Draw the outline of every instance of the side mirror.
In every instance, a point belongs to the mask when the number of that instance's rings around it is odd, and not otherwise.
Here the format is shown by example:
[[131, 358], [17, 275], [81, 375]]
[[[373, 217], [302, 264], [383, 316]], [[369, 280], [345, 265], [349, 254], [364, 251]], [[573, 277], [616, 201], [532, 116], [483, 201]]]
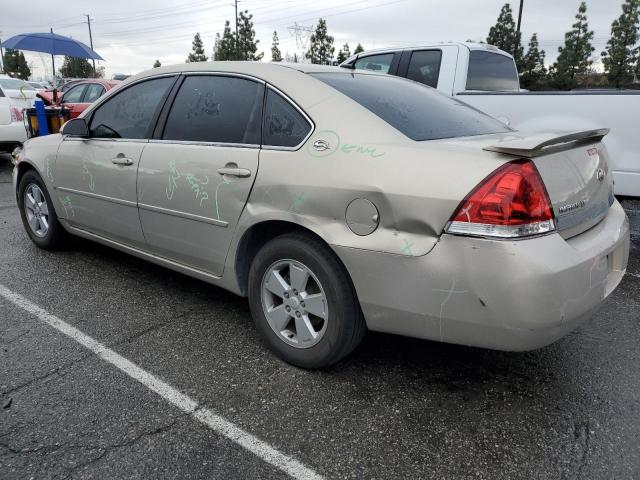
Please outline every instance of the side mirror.
[[84, 118], [76, 118], [70, 120], [64, 124], [62, 130], [61, 134], [75, 137], [89, 137], [90, 134], [88, 126]]

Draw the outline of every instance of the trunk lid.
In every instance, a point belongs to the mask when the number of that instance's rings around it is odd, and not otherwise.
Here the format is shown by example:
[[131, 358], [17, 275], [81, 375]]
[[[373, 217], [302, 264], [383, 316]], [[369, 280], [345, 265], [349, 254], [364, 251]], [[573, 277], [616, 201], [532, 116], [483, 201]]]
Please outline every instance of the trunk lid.
[[608, 133], [608, 129], [593, 130], [564, 133], [539, 133], [532, 135], [517, 134], [505, 136], [495, 143], [483, 148], [487, 150], [532, 159], [541, 175], [551, 201], [559, 233], [565, 238], [569, 238], [585, 231], [600, 222], [606, 215], [614, 200], [613, 191], [613, 180], [607, 164], [607, 152], [600, 141]]

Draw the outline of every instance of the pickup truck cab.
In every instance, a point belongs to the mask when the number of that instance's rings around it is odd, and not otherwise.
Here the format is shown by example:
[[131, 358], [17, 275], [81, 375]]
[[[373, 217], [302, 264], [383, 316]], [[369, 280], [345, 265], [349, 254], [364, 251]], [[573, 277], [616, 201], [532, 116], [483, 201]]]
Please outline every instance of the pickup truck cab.
[[610, 128], [610, 133], [603, 141], [610, 153], [610, 163], [615, 183], [615, 194], [640, 197], [640, 137], [637, 133], [638, 115], [640, 108], [640, 91], [630, 90], [592, 90], [529, 92], [520, 89], [518, 72], [512, 55], [488, 44], [452, 43], [372, 50], [351, 57], [343, 63], [342, 67], [376, 71], [407, 78], [425, 84], [475, 107], [520, 131], [534, 132], [555, 130], [559, 131], [595, 129], [605, 127]]

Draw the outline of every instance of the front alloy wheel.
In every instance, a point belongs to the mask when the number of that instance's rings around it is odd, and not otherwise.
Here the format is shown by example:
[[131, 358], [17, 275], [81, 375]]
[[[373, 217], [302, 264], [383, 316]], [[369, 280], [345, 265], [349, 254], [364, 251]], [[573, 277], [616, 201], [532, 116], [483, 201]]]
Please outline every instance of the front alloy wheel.
[[24, 200], [24, 204], [25, 212], [28, 224], [32, 232], [38, 237], [44, 238], [47, 234], [49, 229], [49, 208], [44, 194], [38, 185], [34, 183], [30, 183], [25, 189]]

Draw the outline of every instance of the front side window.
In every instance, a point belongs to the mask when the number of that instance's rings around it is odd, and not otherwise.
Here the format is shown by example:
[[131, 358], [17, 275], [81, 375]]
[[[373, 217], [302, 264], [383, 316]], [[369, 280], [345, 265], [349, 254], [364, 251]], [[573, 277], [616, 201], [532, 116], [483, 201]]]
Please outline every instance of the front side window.
[[470, 52], [466, 88], [467, 90], [490, 91], [519, 91], [519, 79], [515, 64], [512, 58], [501, 54], [489, 52], [481, 50], [475, 50]]
[[440, 50], [426, 50], [424, 51], [416, 51], [412, 53], [407, 74], [407, 78], [424, 84], [434, 88], [437, 88], [441, 59], [442, 54]]
[[146, 138], [152, 119], [165, 93], [174, 81], [174, 77], [164, 77], [141, 82], [123, 90], [98, 107], [93, 114], [90, 125], [91, 136], [95, 138], [108, 138], [141, 139]]
[[61, 103], [77, 103], [81, 101], [84, 92], [86, 88], [86, 85], [78, 85], [69, 90], [64, 96]]
[[371, 55], [364, 57], [358, 59], [355, 63], [355, 70], [367, 70], [374, 71], [380, 73], [388, 73], [395, 53], [389, 53], [387, 54], [375, 55]]
[[260, 145], [260, 130], [264, 92], [264, 85], [248, 79], [226, 76], [199, 75], [186, 78], [175, 98], [168, 116], [162, 139], [171, 140]]
[[308, 135], [312, 127], [302, 114], [288, 101], [276, 92], [268, 88], [266, 99], [264, 121], [262, 132], [263, 135], [262, 140], [263, 145], [268, 146], [285, 147], [290, 148], [298, 146]]
[[89, 84], [83, 100], [86, 103], [92, 103], [100, 97], [104, 92], [104, 87], [99, 84]]
[[311, 75], [329, 85], [367, 109], [411, 139], [418, 141], [479, 135], [510, 131], [506, 126], [489, 116], [461, 102], [422, 85], [393, 76], [358, 73], [317, 73]]

